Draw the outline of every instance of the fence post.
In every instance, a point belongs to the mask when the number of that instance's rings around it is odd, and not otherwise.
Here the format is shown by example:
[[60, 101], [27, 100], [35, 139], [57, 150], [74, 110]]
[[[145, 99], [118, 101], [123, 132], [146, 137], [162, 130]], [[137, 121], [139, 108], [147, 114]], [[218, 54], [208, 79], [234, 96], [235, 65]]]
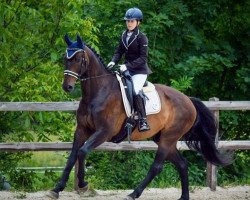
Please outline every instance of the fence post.
[[[216, 190], [217, 182], [217, 168], [216, 166], [211, 164], [212, 163], [207, 162], [207, 184], [213, 192], [214, 191]], [[219, 110], [215, 110], [214, 112], [213, 110], [213, 113], [217, 122], [217, 128], [215, 141], [215, 145], [218, 146], [219, 130]], [[213, 97], [208, 100], [210, 101], [219, 101], [219, 99], [215, 97]]]

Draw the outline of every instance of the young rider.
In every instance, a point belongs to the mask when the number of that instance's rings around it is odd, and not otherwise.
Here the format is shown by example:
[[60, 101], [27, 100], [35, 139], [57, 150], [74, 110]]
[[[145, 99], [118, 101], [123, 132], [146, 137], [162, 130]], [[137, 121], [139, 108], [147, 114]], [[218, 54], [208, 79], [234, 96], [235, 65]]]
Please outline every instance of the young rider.
[[141, 91], [146, 80], [148, 75], [153, 72], [149, 68], [147, 64], [148, 50], [148, 39], [146, 35], [139, 31], [139, 26], [143, 18], [143, 15], [140, 9], [136, 8], [131, 8], [127, 10], [127, 11], [124, 17], [125, 22], [126, 20], [127, 29], [122, 33], [120, 41], [111, 61], [108, 65], [109, 68], [111, 68], [118, 63], [122, 56], [125, 55], [125, 60], [124, 64], [119, 65], [122, 73], [129, 73], [132, 77], [134, 87], [135, 97], [134, 95], [135, 109], [138, 113], [139, 121], [139, 131], [145, 131], [150, 130], [149, 126], [146, 119], [146, 115], [144, 101], [141, 94]]

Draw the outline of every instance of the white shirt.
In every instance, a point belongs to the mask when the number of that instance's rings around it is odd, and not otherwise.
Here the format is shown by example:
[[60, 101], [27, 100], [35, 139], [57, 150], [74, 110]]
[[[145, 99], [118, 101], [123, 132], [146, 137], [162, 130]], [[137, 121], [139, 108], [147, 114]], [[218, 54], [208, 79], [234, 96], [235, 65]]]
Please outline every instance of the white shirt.
[[128, 46], [128, 42], [130, 38], [133, 33], [134, 32], [127, 32], [126, 42]]

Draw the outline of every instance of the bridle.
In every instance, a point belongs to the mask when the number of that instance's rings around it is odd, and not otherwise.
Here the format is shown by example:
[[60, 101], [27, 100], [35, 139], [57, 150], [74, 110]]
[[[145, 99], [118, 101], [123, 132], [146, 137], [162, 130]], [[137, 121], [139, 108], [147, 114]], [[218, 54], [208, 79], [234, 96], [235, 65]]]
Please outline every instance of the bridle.
[[[81, 64], [81, 71], [83, 68], [87, 68], [88, 66], [86, 58], [86, 54], [85, 50], [76, 48], [67, 48], [66, 51], [66, 55], [67, 59], [69, 59], [73, 58], [76, 54], [76, 53], [80, 52], [84, 52], [83, 53]], [[81, 77], [82, 75], [80, 71], [80, 74], [77, 73], [73, 71], [69, 70], [64, 70], [64, 75], [72, 76], [73, 77], [77, 79], [78, 80], [82, 81], [83, 79]], [[68, 51], [74, 51], [74, 53], [70, 56], [68, 55]]]
[[[67, 48], [66, 51], [67, 59], [70, 59], [74, 57], [77, 52], [83, 52], [83, 55], [81, 63], [81, 72], [82, 70], [82, 69], [86, 69], [87, 72], [89, 65], [89, 64], [86, 58], [86, 51], [82, 49], [74, 48]], [[77, 79], [77, 80], [84, 81], [91, 79], [96, 78], [112, 75], [114, 73], [99, 75], [90, 77], [82, 78], [83, 75], [80, 71], [80, 74], [77, 73], [73, 71], [69, 70], [64, 70], [64, 75], [72, 76], [73, 77]], [[75, 52], [70, 56], [69, 57], [67, 51], [69, 50], [74, 50]]]

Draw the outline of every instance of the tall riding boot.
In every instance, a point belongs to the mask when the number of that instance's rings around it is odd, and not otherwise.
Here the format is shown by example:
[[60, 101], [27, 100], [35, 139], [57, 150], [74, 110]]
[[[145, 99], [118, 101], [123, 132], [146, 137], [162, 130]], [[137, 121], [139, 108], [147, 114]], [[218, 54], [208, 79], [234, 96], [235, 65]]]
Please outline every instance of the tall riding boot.
[[143, 99], [140, 95], [136, 95], [134, 98], [135, 102], [135, 110], [136, 110], [138, 114], [139, 120], [138, 128], [140, 132], [142, 132], [150, 130], [150, 128], [147, 122], [146, 117], [145, 105], [144, 104]]

